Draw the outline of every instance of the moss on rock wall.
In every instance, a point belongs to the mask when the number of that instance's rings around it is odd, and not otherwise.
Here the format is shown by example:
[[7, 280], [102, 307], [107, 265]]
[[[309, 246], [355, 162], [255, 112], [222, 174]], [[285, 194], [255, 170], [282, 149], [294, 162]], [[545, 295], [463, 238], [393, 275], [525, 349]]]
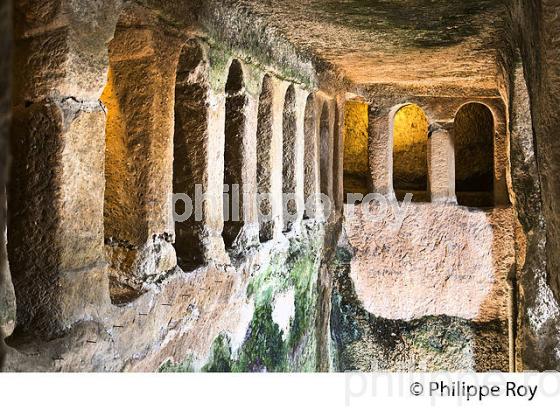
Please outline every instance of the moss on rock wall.
[[332, 297], [331, 331], [333, 350], [332, 362], [336, 371], [465, 371], [469, 370], [482, 371], [509, 371], [507, 322], [495, 321], [482, 323], [449, 316], [427, 316], [410, 321], [386, 319], [369, 313], [357, 297], [349, 272], [352, 255], [350, 248], [339, 247], [331, 268], [336, 276]]
[[[274, 254], [269, 264], [253, 274], [247, 285], [247, 297], [254, 305], [253, 315], [245, 334], [243, 342], [239, 348], [233, 349], [231, 337], [226, 333], [219, 334], [214, 340], [206, 363], [199, 370], [203, 372], [270, 372], [317, 371], [317, 346], [315, 325], [318, 312], [317, 279], [321, 257], [320, 240], [302, 239], [291, 239], [287, 252]], [[163, 371], [189, 372], [195, 370], [190, 359], [180, 364], [166, 363], [158, 370]], [[315, 238], [322, 238], [319, 232]]]

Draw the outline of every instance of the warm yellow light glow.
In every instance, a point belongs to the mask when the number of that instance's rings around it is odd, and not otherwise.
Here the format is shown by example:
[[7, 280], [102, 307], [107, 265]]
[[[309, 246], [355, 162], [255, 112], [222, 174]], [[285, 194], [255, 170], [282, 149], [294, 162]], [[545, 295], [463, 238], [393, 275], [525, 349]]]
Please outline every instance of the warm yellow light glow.
[[122, 195], [121, 189], [126, 192], [124, 187], [127, 180], [127, 161], [128, 155], [126, 143], [127, 139], [126, 134], [125, 122], [122, 112], [113, 71], [109, 69], [107, 83], [101, 96], [101, 100], [107, 111], [106, 129], [105, 166], [106, 179], [105, 200], [105, 213], [118, 213], [128, 209], [134, 209], [134, 199], [126, 195]]
[[358, 101], [348, 101], [346, 104], [345, 115], [344, 140], [344, 188], [345, 192], [367, 193], [367, 179], [369, 178], [368, 155], [368, 105]]
[[428, 121], [422, 109], [416, 105], [411, 104], [403, 107], [395, 114], [394, 121], [393, 135], [394, 139], [393, 144], [393, 178], [395, 190], [425, 191], [427, 187], [427, 152], [428, 130]]

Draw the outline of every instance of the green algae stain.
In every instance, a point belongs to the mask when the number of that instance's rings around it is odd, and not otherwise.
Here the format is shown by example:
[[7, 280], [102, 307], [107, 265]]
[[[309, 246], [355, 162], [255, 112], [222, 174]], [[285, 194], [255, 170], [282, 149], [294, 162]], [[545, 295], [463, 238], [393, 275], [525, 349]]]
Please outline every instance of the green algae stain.
[[247, 336], [240, 353], [239, 359], [234, 366], [234, 371], [245, 372], [258, 372], [262, 371], [275, 372], [281, 372], [287, 370], [287, 362], [286, 347], [283, 341], [283, 333], [278, 326], [272, 319], [272, 307], [268, 304], [256, 308]]
[[[268, 267], [253, 277], [247, 287], [247, 297], [254, 300], [255, 310], [242, 345], [236, 352], [232, 352], [229, 338], [224, 335], [217, 336], [213, 344], [208, 362], [201, 370], [207, 372], [265, 372], [316, 371], [316, 353], [315, 324], [317, 313], [317, 290], [316, 286], [318, 267], [316, 261], [316, 250], [311, 246], [301, 246], [297, 244], [288, 252], [288, 256], [273, 258]], [[291, 319], [287, 335], [273, 319], [274, 303], [278, 295], [283, 294], [288, 291], [294, 291], [294, 315]]]
[[314, 285], [316, 281], [315, 268], [314, 260], [309, 256], [299, 260], [294, 266], [291, 271], [291, 278], [295, 287], [295, 315], [291, 324], [290, 334], [288, 340], [289, 346], [293, 349], [299, 342], [309, 327], [313, 325], [314, 313], [316, 306], [316, 290]]
[[174, 363], [170, 360], [168, 360], [163, 364], [162, 364], [158, 370], [158, 372], [163, 373], [190, 373], [195, 371], [194, 367], [192, 363], [192, 357], [188, 357], [186, 360], [181, 363]]
[[217, 373], [227, 373], [232, 371], [233, 362], [231, 358], [232, 355], [229, 336], [221, 334], [214, 340], [209, 361], [201, 370], [202, 372]]

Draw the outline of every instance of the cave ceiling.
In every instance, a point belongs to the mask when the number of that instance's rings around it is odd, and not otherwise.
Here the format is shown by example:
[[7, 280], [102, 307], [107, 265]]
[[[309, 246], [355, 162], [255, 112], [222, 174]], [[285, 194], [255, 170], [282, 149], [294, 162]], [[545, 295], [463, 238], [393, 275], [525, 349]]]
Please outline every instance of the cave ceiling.
[[475, 89], [496, 89], [497, 59], [499, 49], [503, 43], [506, 11], [504, 3], [499, 0], [289, 0], [281, 1], [241, 0], [238, 5], [277, 30], [299, 49], [332, 65], [341, 71], [345, 77], [358, 85], [389, 84], [408, 86], [469, 87]]

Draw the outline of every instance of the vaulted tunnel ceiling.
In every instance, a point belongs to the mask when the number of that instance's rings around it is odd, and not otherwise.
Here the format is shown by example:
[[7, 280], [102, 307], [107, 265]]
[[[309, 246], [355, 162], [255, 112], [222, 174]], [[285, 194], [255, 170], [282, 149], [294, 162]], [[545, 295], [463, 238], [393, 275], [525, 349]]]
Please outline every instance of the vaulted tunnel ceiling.
[[506, 14], [503, 2], [494, 0], [287, 0], [280, 1], [241, 0], [239, 4], [264, 20], [300, 49], [317, 56], [339, 68], [348, 79], [359, 85], [384, 84], [411, 85], [423, 87], [442, 86], [483, 89], [496, 89], [497, 51], [503, 42], [504, 23]]

